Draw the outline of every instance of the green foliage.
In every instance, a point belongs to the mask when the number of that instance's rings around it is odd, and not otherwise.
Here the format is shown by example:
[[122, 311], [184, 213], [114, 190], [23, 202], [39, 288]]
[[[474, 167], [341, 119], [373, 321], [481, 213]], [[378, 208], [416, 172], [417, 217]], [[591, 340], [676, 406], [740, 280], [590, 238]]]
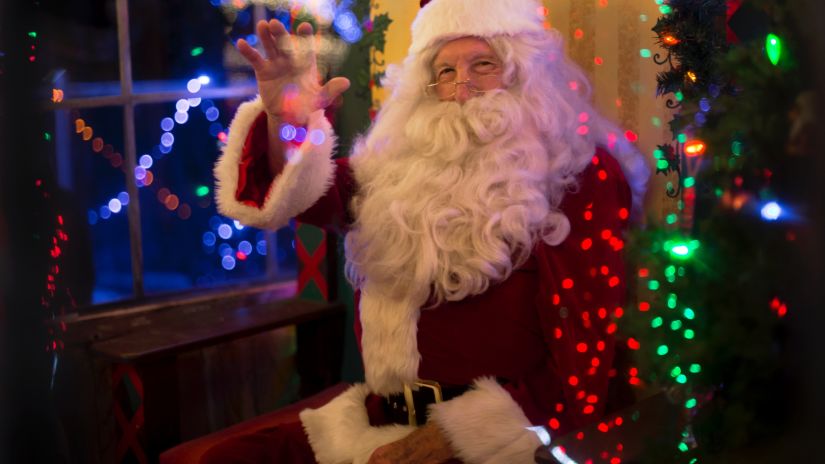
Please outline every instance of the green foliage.
[[382, 53], [385, 51], [386, 41], [386, 33], [388, 28], [392, 21], [389, 17], [388, 13], [384, 13], [374, 17], [372, 21], [372, 29], [366, 32], [360, 42], [364, 46], [368, 46], [373, 48], [377, 51]]
[[[777, 199], [788, 205], [803, 203], [807, 183], [806, 146], [790, 149], [791, 116], [806, 87], [805, 72], [795, 58], [802, 45], [789, 21], [788, 6], [762, 0], [747, 2], [770, 17], [773, 30], [784, 42], [782, 59], [774, 67], [764, 50], [765, 40], [728, 45], [725, 38], [725, 0], [670, 0], [671, 13], [660, 18], [655, 29], [668, 56], [656, 60], [670, 68], [658, 75], [659, 95], [682, 93], [677, 114], [670, 124], [674, 141], [681, 133], [702, 140], [708, 148], [696, 181], [694, 218], [681, 217], [675, 224], [649, 228], [632, 236], [628, 247], [638, 267], [648, 269], [648, 276], [639, 280], [636, 301], [649, 303], [649, 311], [631, 310], [623, 330], [641, 342], [638, 360], [641, 374], [652, 386], [669, 390], [673, 398], [690, 410], [690, 421], [677, 462], [724, 453], [770, 438], [782, 430], [786, 397], [780, 381], [780, 359], [784, 342], [782, 321], [769, 305], [773, 299], [787, 301], [801, 272], [786, 265], [803, 252], [798, 243], [789, 240], [803, 224], [764, 221], [760, 215], [761, 203]], [[657, 147], [657, 174], [684, 173], [684, 159], [679, 159], [678, 145], [667, 144]], [[668, 245], [680, 240], [701, 242], [690, 259], [675, 259]], [[694, 71], [697, 80], [689, 79], [688, 71]], [[695, 437], [698, 447], [689, 446]]]

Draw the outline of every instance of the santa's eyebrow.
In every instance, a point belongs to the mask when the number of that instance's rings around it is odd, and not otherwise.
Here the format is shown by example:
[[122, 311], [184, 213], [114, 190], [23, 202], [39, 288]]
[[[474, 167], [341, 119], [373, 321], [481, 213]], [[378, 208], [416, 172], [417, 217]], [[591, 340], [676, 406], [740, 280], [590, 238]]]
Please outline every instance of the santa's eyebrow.
[[434, 69], [439, 70], [446, 67], [453, 67], [454, 65], [444, 62], [440, 62], [442, 63], [434, 64]]
[[470, 59], [467, 61], [475, 61], [481, 59], [488, 59], [488, 60], [497, 62], [499, 61], [496, 55], [493, 54], [489, 52], [481, 52], [474, 55], [471, 55]]
[[[480, 52], [472, 55], [466, 60], [472, 62], [481, 59], [487, 59], [495, 62], [499, 61], [496, 55], [486, 51], [484, 52]], [[446, 62], [441, 62], [434, 65], [434, 69], [439, 70], [446, 67], [454, 67], [454, 65]]]

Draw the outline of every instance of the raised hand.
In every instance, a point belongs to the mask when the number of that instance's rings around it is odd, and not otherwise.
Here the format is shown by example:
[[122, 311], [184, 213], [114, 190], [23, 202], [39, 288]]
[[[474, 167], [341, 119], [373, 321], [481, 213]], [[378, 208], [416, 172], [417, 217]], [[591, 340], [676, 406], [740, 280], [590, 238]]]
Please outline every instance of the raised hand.
[[303, 23], [297, 29], [297, 37], [291, 36], [278, 20], [260, 21], [256, 26], [256, 32], [266, 54], [266, 58], [242, 38], [237, 43], [237, 48], [254, 69], [261, 99], [271, 123], [283, 121], [301, 125], [305, 123], [310, 113], [327, 107], [350, 86], [349, 80], [341, 77], [334, 78], [321, 87], [317, 73], [317, 65], [315, 52], [312, 46], [313, 27], [308, 23]]

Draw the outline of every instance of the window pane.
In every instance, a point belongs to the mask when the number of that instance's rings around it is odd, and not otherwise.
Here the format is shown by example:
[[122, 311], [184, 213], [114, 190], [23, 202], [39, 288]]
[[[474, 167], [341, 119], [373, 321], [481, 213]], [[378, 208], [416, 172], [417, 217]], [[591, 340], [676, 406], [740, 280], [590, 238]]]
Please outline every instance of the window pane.
[[123, 146], [123, 110], [119, 106], [69, 111], [56, 111], [54, 132], [55, 164], [60, 187], [61, 207], [72, 223], [83, 224], [70, 234], [80, 258], [79, 268], [72, 272], [79, 280], [75, 297], [79, 306], [102, 303], [133, 297], [133, 289], [127, 211], [129, 200], [125, 185]]
[[225, 85], [224, 70], [230, 61], [242, 59], [235, 50], [231, 38], [237, 39], [241, 33], [245, 36], [252, 32], [253, 7], [246, 8], [237, 14], [227, 14], [227, 10], [218, 6], [221, 2], [205, 0], [131, 0], [130, 5], [131, 48], [134, 80], [139, 81], [147, 80], [184, 81], [202, 75], [210, 75], [215, 86]]
[[240, 101], [187, 99], [182, 102], [140, 105], [136, 110], [136, 124], [140, 166], [135, 174], [142, 186], [140, 194], [144, 258], [144, 280], [147, 293], [165, 292], [267, 278], [274, 279], [295, 278], [296, 260], [292, 244], [292, 231], [288, 228], [271, 235], [217, 215], [213, 195], [214, 180], [212, 170], [229, 122]]
[[[53, 77], [56, 85], [64, 90], [66, 99], [92, 95], [98, 96], [104, 94], [119, 93], [119, 69], [117, 27], [114, 0], [95, 0], [82, 2], [41, 2], [39, 8], [43, 15], [43, 23], [39, 32], [48, 39], [50, 64], [55, 70]], [[88, 83], [75, 87], [74, 83]]]

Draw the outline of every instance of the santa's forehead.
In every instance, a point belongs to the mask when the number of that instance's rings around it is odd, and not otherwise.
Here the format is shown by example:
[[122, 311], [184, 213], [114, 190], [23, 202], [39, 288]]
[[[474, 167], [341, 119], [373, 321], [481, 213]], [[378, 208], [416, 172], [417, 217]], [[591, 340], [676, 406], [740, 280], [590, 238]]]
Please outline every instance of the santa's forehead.
[[495, 56], [495, 52], [486, 39], [470, 36], [464, 36], [447, 41], [441, 44], [437, 47], [437, 51], [435, 57], [436, 62], [443, 60], [449, 61], [459, 58], [467, 58], [468, 56], [489, 55]]

